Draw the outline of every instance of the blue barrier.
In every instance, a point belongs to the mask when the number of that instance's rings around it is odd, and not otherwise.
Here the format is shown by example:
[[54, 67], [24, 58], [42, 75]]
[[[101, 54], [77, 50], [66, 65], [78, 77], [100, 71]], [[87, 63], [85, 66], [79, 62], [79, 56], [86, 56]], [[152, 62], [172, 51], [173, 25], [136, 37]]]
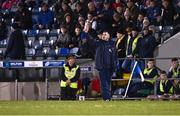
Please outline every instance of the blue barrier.
[[[65, 62], [65, 60], [46, 60], [42, 61], [0, 61], [0, 68], [59, 68], [63, 67], [63, 66]], [[80, 67], [82, 72], [92, 72], [92, 67], [90, 66], [82, 66]]]

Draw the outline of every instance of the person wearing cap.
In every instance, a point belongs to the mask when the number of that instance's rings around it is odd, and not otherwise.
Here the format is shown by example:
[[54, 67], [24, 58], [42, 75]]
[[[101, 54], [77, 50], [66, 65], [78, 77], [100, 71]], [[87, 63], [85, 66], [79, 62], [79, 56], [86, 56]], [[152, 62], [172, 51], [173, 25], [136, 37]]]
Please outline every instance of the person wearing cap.
[[15, 60], [21, 59], [25, 59], [25, 47], [23, 35], [20, 29], [19, 30], [19, 26], [18, 23], [13, 23], [11, 27], [12, 32], [9, 39], [7, 47], [5, 54], [5, 58], [13, 59], [13, 60], [17, 59]]
[[114, 71], [115, 71], [116, 64], [115, 60], [116, 62], [115, 52], [114, 43], [111, 39], [110, 33], [106, 30], [104, 30], [102, 34], [101, 38], [99, 38], [99, 42], [97, 39], [96, 44], [96, 49], [95, 62], [95, 66], [96, 68], [99, 72], [100, 79], [101, 83], [102, 95], [104, 101], [109, 101], [111, 98], [111, 94], [110, 87], [111, 77]]
[[147, 27], [143, 29], [143, 37], [140, 42], [140, 46], [141, 46], [139, 50], [139, 57], [144, 58], [153, 58], [154, 56], [154, 52], [156, 45], [156, 40], [154, 36], [152, 35], [152, 31], [150, 31], [148, 27]]
[[77, 83], [80, 76], [80, 68], [78, 64], [77, 66], [74, 55], [69, 55], [67, 58], [67, 63], [63, 65], [63, 66], [60, 84], [61, 90], [61, 100], [75, 100], [76, 98], [77, 87], [78, 85]]

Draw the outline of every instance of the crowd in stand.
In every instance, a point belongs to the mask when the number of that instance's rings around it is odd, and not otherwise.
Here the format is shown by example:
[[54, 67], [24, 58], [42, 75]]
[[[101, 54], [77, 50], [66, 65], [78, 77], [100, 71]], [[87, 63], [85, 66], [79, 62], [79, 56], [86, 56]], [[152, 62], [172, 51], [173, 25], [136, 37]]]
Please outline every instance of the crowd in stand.
[[[6, 22], [7, 16], [2, 12], [10, 9], [14, 12], [7, 18], [11, 18], [12, 22], [15, 22], [19, 24], [20, 29], [25, 30], [32, 30], [36, 29], [40, 30], [45, 29], [60, 29], [60, 33], [54, 45], [55, 48], [70, 48], [79, 47], [79, 54], [83, 57], [93, 57], [94, 51], [88, 48], [93, 48], [88, 42], [89, 39], [97, 39], [99, 34], [104, 30], [108, 30], [111, 34], [112, 38], [118, 39], [117, 34], [118, 30], [123, 30], [125, 34], [131, 35], [132, 28], [136, 27], [136, 31], [141, 34], [145, 29], [147, 34], [142, 34], [144, 38], [149, 38], [149, 35], [153, 35], [155, 30], [155, 26], [176, 26], [179, 24], [180, 16], [179, 17], [180, 9], [180, 0], [174, 0], [173, 1], [167, 0], [63, 0], [53, 1], [47, 0], [43, 1], [39, 0], [1, 0], [1, 20], [0, 33], [1, 31], [0, 39], [2, 40], [7, 38], [7, 34], [8, 32], [6, 28]], [[126, 51], [124, 48], [120, 51]], [[124, 55], [119, 55], [124, 58]], [[12, 10], [14, 7], [16, 10]]]

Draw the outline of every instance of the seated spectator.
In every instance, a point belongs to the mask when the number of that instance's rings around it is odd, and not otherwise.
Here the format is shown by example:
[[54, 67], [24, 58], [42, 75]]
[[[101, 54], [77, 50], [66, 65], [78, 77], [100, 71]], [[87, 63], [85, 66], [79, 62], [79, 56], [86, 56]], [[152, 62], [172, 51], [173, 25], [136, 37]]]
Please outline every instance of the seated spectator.
[[95, 7], [97, 11], [97, 14], [102, 10], [103, 0], [93, 0]]
[[80, 26], [78, 25], [77, 25], [74, 31], [75, 31], [75, 32], [72, 38], [72, 42], [71, 40], [69, 47], [70, 45], [70, 48], [74, 48], [75, 47], [79, 48], [81, 45], [81, 41], [80, 36], [82, 31]]
[[101, 29], [103, 29], [111, 31], [112, 22], [114, 11], [111, 9], [110, 2], [109, 0], [105, 0], [103, 4], [103, 8], [101, 12], [99, 13], [98, 18], [100, 18], [103, 24], [101, 27]]
[[[171, 61], [171, 66], [168, 73], [168, 78], [180, 78], [180, 71], [179, 62], [177, 58], [173, 58]], [[172, 80], [173, 85], [175, 94], [180, 94], [180, 81], [178, 80]]]
[[161, 9], [156, 5], [156, 1], [154, 0], [150, 0], [150, 7], [146, 9], [146, 14], [148, 18], [152, 24], [156, 24], [159, 16], [161, 15]]
[[70, 2], [68, 4], [73, 12], [75, 9], [76, 4], [76, 0], [70, 0]]
[[71, 14], [67, 13], [66, 15], [65, 13], [64, 20], [62, 23], [64, 25], [65, 25], [67, 30], [71, 36], [72, 36], [74, 32], [75, 26], [73, 18]]
[[112, 5], [112, 7], [115, 11], [117, 8], [118, 7], [122, 6], [121, 0], [115, 0], [115, 1]]
[[131, 19], [131, 14], [129, 10], [127, 8], [123, 15], [123, 23], [121, 27], [119, 28], [123, 28], [127, 29], [128, 25], [134, 23], [134, 21], [135, 20]]
[[38, 15], [38, 27], [36, 28], [41, 29], [50, 29], [52, 26], [54, 20], [54, 16], [53, 12], [48, 9], [48, 4], [44, 3], [42, 3], [41, 8], [41, 10]]
[[88, 12], [94, 15], [95, 17], [97, 13], [95, 6], [93, 2], [89, 2], [88, 5]]
[[7, 38], [8, 30], [6, 24], [2, 18], [0, 21], [0, 41], [6, 39]]
[[62, 24], [60, 27], [60, 33], [56, 42], [55, 43], [56, 48], [68, 48], [72, 46], [69, 46], [71, 41], [71, 37], [68, 31], [67, 30], [66, 26]]
[[123, 8], [124, 10], [123, 6], [120, 6], [116, 8], [115, 11], [116, 12], [122, 15], [121, 16], [123, 15]]
[[89, 13], [87, 15], [87, 19], [91, 24], [92, 27], [91, 28], [95, 30], [97, 29], [97, 22], [94, 17], [93, 14]]
[[174, 9], [172, 5], [172, 3], [171, 5], [169, 0], [162, 0], [162, 7], [163, 5], [161, 16], [161, 20], [160, 20], [162, 25], [165, 26], [172, 26], [174, 21], [175, 10]]
[[59, 10], [58, 12], [57, 10], [58, 15], [57, 13], [58, 17], [59, 18], [57, 18], [61, 25], [61, 22], [59, 21], [63, 20], [66, 14], [70, 14], [72, 17], [72, 11], [67, 2], [65, 1], [64, 1], [60, 4], [62, 5], [58, 7], [60, 7]]
[[17, 4], [18, 0], [8, 0], [4, 1], [2, 5], [2, 9], [11, 9], [13, 5]]
[[83, 30], [85, 24], [85, 20], [81, 15], [80, 17], [79, 15], [77, 24], [79, 24], [81, 29]]
[[143, 26], [144, 14], [145, 16], [145, 14], [141, 12], [141, 13], [138, 14], [138, 17], [136, 23], [136, 28], [137, 26], [139, 30], [142, 30]]
[[85, 19], [87, 17], [86, 14], [87, 14], [85, 10], [84, 8], [83, 10], [82, 4], [79, 2], [77, 2], [75, 6], [74, 15], [74, 19], [77, 20], [78, 20], [78, 17], [81, 16]]
[[122, 23], [123, 23], [123, 19], [119, 13], [114, 13], [113, 17], [112, 28], [111, 26], [112, 29], [111, 34], [113, 38], [115, 38], [119, 27], [121, 27]]
[[173, 85], [171, 81], [167, 80], [168, 76], [167, 78], [167, 75], [165, 71], [161, 71], [160, 76], [160, 80], [158, 84], [157, 91], [158, 95], [162, 95], [160, 96], [161, 98], [170, 97], [168, 96], [173, 94]]
[[131, 14], [131, 18], [136, 20], [138, 16], [139, 10], [140, 9], [136, 6], [134, 1], [132, 0], [127, 0], [127, 7], [130, 11]]
[[22, 30], [23, 29], [32, 29], [33, 28], [32, 15], [31, 11], [28, 10], [26, 5], [22, 3], [18, 5], [18, 9], [15, 16], [14, 21], [19, 23], [19, 24]]
[[142, 29], [140, 30], [144, 30], [146, 27], [147, 29], [150, 24], [150, 22], [148, 18], [146, 17], [144, 17], [143, 24], [142, 25]]
[[168, 79], [167, 74], [165, 71], [161, 71], [160, 74], [159, 79], [161, 80], [158, 81], [157, 88], [157, 95], [150, 95], [146, 98], [151, 99], [162, 99], [169, 98], [169, 95], [170, 97], [173, 93], [173, 86], [172, 82], [173, 81], [167, 80]]

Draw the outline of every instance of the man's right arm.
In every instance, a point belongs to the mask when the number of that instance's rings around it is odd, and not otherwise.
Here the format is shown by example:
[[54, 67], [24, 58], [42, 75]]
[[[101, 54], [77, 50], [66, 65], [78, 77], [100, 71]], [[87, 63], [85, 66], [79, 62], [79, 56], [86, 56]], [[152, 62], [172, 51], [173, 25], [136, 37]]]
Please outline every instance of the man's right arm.
[[63, 67], [61, 74], [61, 80], [66, 81], [68, 80], [66, 76], [65, 75], [65, 69]]

